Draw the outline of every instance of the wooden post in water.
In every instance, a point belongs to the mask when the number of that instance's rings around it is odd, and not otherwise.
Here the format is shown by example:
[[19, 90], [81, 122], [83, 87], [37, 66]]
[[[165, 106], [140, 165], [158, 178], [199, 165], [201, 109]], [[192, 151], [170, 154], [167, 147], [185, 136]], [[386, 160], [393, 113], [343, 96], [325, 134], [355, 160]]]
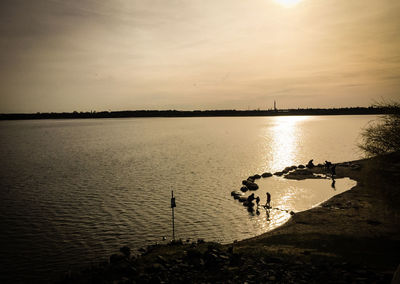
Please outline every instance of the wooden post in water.
[[173, 191], [171, 191], [171, 196], [172, 194], [171, 201], [172, 217], [172, 228], [173, 232], [172, 237], [173, 235], [173, 241], [175, 241], [175, 236], [174, 221], [174, 208], [176, 207], [175, 198], [173, 194]]

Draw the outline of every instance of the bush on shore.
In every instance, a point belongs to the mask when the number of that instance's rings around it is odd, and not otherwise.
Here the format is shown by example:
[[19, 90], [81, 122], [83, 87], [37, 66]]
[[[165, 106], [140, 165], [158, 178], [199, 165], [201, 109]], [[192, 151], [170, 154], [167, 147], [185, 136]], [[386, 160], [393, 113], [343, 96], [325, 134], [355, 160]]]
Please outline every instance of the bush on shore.
[[361, 134], [362, 140], [361, 144], [358, 145], [360, 149], [362, 149], [368, 157], [375, 156], [385, 154], [393, 152], [400, 151], [400, 103], [396, 102], [392, 102], [388, 103], [382, 103], [375, 105], [386, 109], [387, 114], [382, 116], [377, 120], [372, 122], [365, 128]]

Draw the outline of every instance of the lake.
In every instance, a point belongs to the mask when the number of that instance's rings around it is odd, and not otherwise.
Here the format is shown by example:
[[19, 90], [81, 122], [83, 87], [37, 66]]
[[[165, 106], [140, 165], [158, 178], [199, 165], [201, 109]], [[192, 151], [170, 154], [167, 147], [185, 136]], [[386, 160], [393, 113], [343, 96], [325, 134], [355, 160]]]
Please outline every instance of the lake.
[[162, 243], [162, 236], [172, 239], [170, 198], [172, 189], [176, 198], [175, 219], [176, 237], [192, 241], [199, 238], [226, 243], [251, 237], [268, 231], [286, 222], [291, 216], [284, 210], [297, 212], [311, 208], [339, 193], [349, 189], [357, 183], [349, 179], [339, 179], [333, 189], [329, 180], [292, 181], [276, 176], [256, 181], [261, 188], [254, 193], [261, 197], [261, 205], [265, 203], [267, 190], [272, 196], [272, 205], [283, 210], [272, 210], [268, 220], [264, 209], [259, 215], [250, 213], [230, 195], [231, 191], [240, 189], [242, 180], [251, 175], [277, 171], [292, 165], [306, 164], [312, 158], [316, 164], [326, 161], [339, 162], [362, 158], [362, 153], [357, 148], [361, 129], [377, 116], [279, 116], [275, 117], [143, 118], [109, 119], [0, 121], [0, 222], [1, 226], [0, 243], [1, 254], [0, 267], [0, 281], [52, 281], [65, 271], [89, 264], [93, 261], [105, 259], [125, 244], [133, 250], [157, 242]]

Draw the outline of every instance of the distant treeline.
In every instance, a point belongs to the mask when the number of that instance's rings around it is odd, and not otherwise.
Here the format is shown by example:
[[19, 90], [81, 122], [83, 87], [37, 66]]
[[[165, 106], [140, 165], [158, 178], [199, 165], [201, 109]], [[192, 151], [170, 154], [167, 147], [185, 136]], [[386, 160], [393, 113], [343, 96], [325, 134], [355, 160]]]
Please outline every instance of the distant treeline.
[[88, 112], [79, 112], [75, 111], [70, 113], [66, 112], [58, 113], [53, 112], [49, 113], [33, 113], [27, 114], [23, 113], [7, 114], [0, 114], [0, 120], [13, 120], [36, 119], [72, 119], [95, 118], [117, 118], [140, 117], [207, 117], [230, 116], [274, 116], [297, 115], [349, 115], [386, 114], [391, 112], [390, 109], [383, 107], [350, 107], [348, 108], [331, 108], [327, 109], [319, 108], [295, 109], [265, 110], [199, 110], [189, 111], [167, 110], [146, 110], [124, 111], [104, 111], [98, 112], [94, 111]]

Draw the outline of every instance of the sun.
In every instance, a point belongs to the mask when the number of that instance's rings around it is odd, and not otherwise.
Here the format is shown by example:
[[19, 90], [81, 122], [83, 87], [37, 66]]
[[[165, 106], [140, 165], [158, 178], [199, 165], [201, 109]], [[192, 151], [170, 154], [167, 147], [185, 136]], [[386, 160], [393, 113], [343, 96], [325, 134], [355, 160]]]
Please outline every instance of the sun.
[[296, 5], [297, 4], [303, 0], [276, 0], [274, 1], [285, 7], [292, 7]]

